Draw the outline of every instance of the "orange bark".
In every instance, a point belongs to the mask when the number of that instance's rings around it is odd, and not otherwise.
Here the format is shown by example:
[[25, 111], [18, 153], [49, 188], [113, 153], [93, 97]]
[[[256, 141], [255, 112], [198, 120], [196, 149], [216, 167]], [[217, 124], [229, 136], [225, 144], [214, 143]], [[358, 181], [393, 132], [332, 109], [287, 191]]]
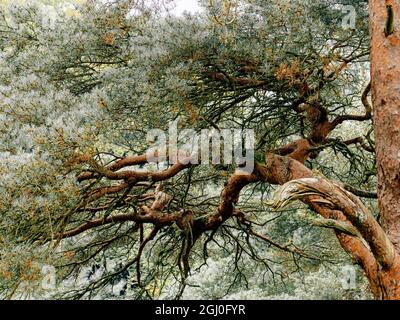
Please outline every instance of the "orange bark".
[[[382, 227], [393, 244], [397, 252], [394, 263], [386, 269], [378, 264], [375, 277], [369, 276], [370, 281], [375, 287], [375, 297], [379, 299], [400, 299], [400, 260], [399, 255], [400, 243], [400, 122], [400, 1], [385, 0], [369, 0], [371, 47], [371, 84], [374, 115], [374, 122], [378, 179], [378, 198]], [[386, 36], [384, 32], [388, 16], [387, 6], [391, 6], [394, 13], [394, 32]]]
[[[382, 225], [399, 252], [400, 246], [400, 130], [400, 16], [400, 1], [382, 1], [370, 1], [370, 27], [372, 39], [371, 44], [371, 67], [372, 93], [374, 109], [374, 119], [378, 178], [378, 194]], [[384, 31], [387, 16], [386, 5], [392, 5], [394, 13], [394, 33], [386, 37]]]

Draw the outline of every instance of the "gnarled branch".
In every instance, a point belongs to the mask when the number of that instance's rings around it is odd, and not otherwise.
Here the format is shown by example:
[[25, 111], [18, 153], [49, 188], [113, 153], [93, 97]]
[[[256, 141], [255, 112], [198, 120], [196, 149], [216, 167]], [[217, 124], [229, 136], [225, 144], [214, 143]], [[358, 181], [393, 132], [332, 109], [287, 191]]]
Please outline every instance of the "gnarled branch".
[[383, 230], [372, 215], [359, 199], [347, 191], [339, 185], [321, 177], [313, 177], [311, 178], [304, 178], [291, 181], [283, 185], [276, 194], [275, 200], [271, 204], [277, 209], [282, 208], [294, 200], [310, 201], [333, 210], [340, 210], [359, 232], [368, 244], [377, 261], [385, 268], [389, 267], [393, 264], [395, 256], [395, 251], [393, 245], [389, 240]]

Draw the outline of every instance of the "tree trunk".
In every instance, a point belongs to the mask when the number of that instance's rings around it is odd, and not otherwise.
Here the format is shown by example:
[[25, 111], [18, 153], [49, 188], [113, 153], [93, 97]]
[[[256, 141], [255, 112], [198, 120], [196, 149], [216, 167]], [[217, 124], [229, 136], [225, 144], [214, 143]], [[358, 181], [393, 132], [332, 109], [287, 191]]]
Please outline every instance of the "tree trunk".
[[[378, 196], [382, 227], [399, 253], [400, 251], [400, 134], [400, 36], [400, 1], [371, 0], [370, 5], [371, 62], [372, 100], [373, 98], [375, 137], [377, 158], [378, 184]], [[394, 32], [386, 37], [384, 30], [388, 19], [387, 6], [391, 6], [394, 14], [393, 24]]]
[[377, 290], [374, 294], [376, 299], [391, 300], [400, 300], [400, 258], [398, 255], [395, 262], [389, 270], [383, 270], [379, 269], [377, 273], [377, 281], [375, 280], [378, 286]]
[[[394, 262], [389, 268], [383, 268], [377, 263], [376, 272], [367, 273], [372, 288], [377, 299], [400, 299], [400, 260], [399, 256], [400, 248], [400, 33], [400, 3], [396, 0], [370, 0], [369, 5], [371, 48], [371, 84], [376, 148], [378, 181], [378, 198], [382, 227], [397, 252]], [[387, 26], [393, 26], [393, 28], [387, 30]], [[391, 15], [394, 21], [389, 20]]]

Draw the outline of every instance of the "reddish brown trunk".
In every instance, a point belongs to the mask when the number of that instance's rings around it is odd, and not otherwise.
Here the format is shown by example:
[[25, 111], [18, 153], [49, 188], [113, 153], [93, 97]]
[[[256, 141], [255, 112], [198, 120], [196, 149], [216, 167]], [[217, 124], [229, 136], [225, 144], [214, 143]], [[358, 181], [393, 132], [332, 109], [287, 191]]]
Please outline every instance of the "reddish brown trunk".
[[388, 270], [378, 270], [378, 280], [379, 292], [380, 296], [376, 295], [374, 296], [378, 299], [400, 300], [400, 259], [398, 256], [394, 265]]
[[378, 193], [382, 224], [390, 239], [399, 251], [400, 247], [400, 135], [400, 40], [399, 36], [400, 26], [400, 10], [398, 1], [386, 1], [387, 5], [391, 4], [394, 11], [394, 19], [395, 32], [386, 37], [384, 32], [387, 16], [385, 1], [370, 1], [372, 46], [371, 51], [371, 66], [372, 92], [374, 111], [375, 139], [376, 143], [378, 178]]
[[[371, 77], [374, 118], [378, 179], [378, 196], [382, 227], [399, 254], [400, 250], [400, 133], [400, 11], [400, 3], [396, 0], [372, 0], [369, 2], [370, 18], [371, 50]], [[387, 270], [378, 269], [376, 279], [370, 279], [371, 283], [378, 287], [376, 297], [386, 299], [400, 299], [400, 261], [398, 256], [394, 264]], [[394, 31], [385, 33], [385, 28], [389, 16], [388, 11], [391, 7], [393, 11], [393, 21]]]

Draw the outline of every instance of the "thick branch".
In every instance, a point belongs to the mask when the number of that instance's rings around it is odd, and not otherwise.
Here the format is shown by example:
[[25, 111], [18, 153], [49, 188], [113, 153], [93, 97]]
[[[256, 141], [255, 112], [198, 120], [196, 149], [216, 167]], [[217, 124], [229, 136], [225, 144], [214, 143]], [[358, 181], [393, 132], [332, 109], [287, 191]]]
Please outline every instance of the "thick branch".
[[118, 172], [115, 172], [107, 168], [96, 170], [98, 174], [103, 176], [111, 180], [121, 180], [139, 182], [150, 180], [156, 182], [168, 179], [174, 176], [181, 171], [191, 166], [190, 157], [181, 162], [176, 163], [167, 169], [163, 171], [157, 172], [142, 172], [131, 170], [122, 171]]
[[393, 246], [380, 226], [368, 210], [357, 197], [348, 192], [339, 185], [320, 177], [315, 177], [311, 178], [303, 178], [286, 183], [279, 192], [276, 204], [278, 208], [284, 206], [291, 201], [298, 200], [317, 203], [328, 208], [341, 211], [346, 217], [360, 233], [369, 245], [373, 254], [383, 267], [388, 268], [393, 264], [395, 257], [395, 251]]
[[[107, 167], [108, 170], [114, 172], [119, 170], [125, 167], [137, 165], [142, 165], [147, 163], [147, 160], [146, 155], [140, 155], [138, 156], [131, 156], [117, 161]], [[96, 178], [96, 173], [90, 172], [84, 172], [78, 176], [77, 180], [80, 182], [91, 179]]]

